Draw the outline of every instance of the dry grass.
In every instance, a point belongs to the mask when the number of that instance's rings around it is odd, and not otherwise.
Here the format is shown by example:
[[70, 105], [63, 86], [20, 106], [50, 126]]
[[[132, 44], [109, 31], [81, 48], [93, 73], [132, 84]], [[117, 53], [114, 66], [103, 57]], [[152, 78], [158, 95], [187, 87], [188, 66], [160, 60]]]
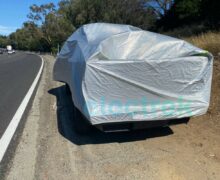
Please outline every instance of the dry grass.
[[218, 55], [216, 54], [220, 53], [220, 32], [208, 32], [197, 36], [193, 36], [188, 38], [183, 38], [187, 41], [195, 45], [196, 46], [201, 48], [210, 52], [214, 55]]

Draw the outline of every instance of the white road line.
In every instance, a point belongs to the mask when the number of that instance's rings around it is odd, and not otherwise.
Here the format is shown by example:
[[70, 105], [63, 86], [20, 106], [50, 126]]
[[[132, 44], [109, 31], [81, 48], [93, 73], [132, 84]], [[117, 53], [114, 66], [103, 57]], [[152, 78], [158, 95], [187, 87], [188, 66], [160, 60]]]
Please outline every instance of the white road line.
[[41, 74], [43, 70], [44, 62], [43, 58], [41, 56], [42, 63], [39, 71], [31, 86], [16, 112], [7, 128], [2, 136], [0, 140], [0, 163], [6, 151], [14, 134], [21, 119], [24, 112], [31, 97], [40, 78]]

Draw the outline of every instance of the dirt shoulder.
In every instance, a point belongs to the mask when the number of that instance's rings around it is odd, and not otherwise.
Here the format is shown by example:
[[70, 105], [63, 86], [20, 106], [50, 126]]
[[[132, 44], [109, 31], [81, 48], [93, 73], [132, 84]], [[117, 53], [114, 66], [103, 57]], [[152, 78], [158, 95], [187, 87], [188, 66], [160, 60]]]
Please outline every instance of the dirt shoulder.
[[219, 96], [220, 92], [220, 60], [215, 60], [214, 67], [214, 73], [212, 91], [212, 98], [210, 110], [206, 115], [194, 118], [186, 125], [179, 125], [168, 128], [163, 128], [125, 133], [105, 134], [98, 131], [93, 131], [90, 135], [82, 137], [77, 135], [72, 129], [72, 103], [69, 96], [66, 95], [64, 84], [52, 81], [52, 69], [54, 61], [51, 56], [44, 56], [45, 62], [45, 67], [41, 81], [24, 129], [23, 134], [19, 143], [10, 169], [6, 176], [7, 180], [34, 179], [139, 179], [200, 179], [220, 179], [220, 100]]

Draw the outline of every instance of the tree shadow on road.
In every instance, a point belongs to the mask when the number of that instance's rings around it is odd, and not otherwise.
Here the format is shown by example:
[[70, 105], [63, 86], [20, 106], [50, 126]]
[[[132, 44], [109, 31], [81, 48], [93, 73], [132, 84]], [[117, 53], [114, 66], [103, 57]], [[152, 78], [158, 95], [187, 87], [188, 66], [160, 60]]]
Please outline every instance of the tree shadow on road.
[[138, 130], [129, 132], [105, 133], [100, 131], [97, 129], [93, 127], [92, 131], [87, 135], [79, 135], [75, 132], [74, 131], [73, 127], [74, 119], [73, 112], [74, 114], [74, 106], [72, 102], [71, 96], [66, 94], [66, 89], [65, 85], [49, 90], [48, 93], [53, 95], [56, 96], [57, 104], [57, 118], [58, 130], [61, 135], [73, 143], [77, 145], [96, 144], [112, 143], [115, 142], [121, 143], [128, 142], [145, 140], [149, 138], [151, 138], [165, 136], [173, 134], [173, 131], [168, 127], [155, 128], [142, 130]]

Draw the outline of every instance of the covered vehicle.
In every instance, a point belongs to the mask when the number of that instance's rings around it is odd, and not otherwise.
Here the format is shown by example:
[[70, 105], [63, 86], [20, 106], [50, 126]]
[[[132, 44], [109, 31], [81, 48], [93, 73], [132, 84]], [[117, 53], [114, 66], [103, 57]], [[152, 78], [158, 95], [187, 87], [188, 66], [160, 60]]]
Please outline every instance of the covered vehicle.
[[[128, 25], [124, 25], [103, 23], [96, 23], [83, 26], [74, 32], [65, 43], [55, 62], [54, 69], [54, 80], [66, 83], [70, 89], [73, 101], [76, 108], [76, 112], [81, 113], [89, 123], [98, 127], [103, 130], [109, 131], [117, 129], [114, 124], [120, 125], [120, 129], [125, 130], [136, 127], [144, 127], [142, 122], [147, 122], [144, 124], [162, 124], [164, 125], [177, 119], [205, 114], [209, 106], [212, 75], [213, 58], [211, 54], [182, 40], [159, 34], [142, 30], [142, 29]], [[77, 123], [84, 121], [77, 117]]]

